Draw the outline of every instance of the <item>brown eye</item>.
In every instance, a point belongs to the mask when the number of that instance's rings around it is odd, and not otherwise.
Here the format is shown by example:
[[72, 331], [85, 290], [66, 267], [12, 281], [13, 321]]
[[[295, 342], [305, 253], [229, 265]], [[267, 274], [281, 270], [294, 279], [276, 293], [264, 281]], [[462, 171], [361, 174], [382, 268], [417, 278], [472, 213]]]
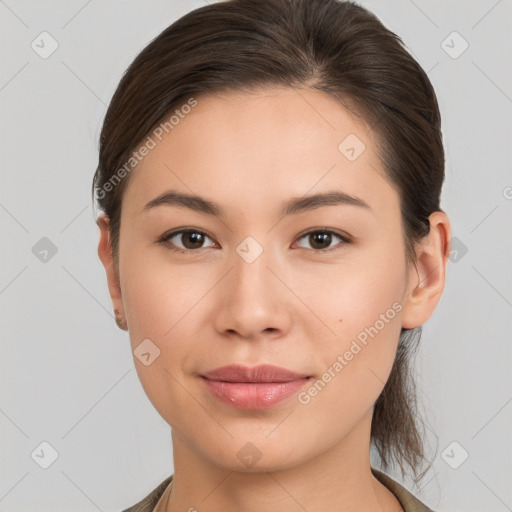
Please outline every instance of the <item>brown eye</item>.
[[[209, 236], [202, 231], [193, 229], [184, 229], [172, 232], [162, 237], [159, 242], [165, 243], [172, 250], [178, 252], [197, 252], [197, 250], [205, 248], [204, 244], [207, 239], [212, 240]], [[309, 232], [301, 236], [298, 240], [306, 239], [312, 249], [316, 252], [326, 252], [331, 250], [335, 250], [337, 245], [343, 245], [351, 242], [348, 238], [331, 230], [317, 230]], [[330, 245], [337, 240], [342, 241], [332, 246]], [[210, 246], [216, 246], [213, 242]]]
[[[171, 249], [180, 252], [194, 251], [198, 249], [202, 249], [206, 239], [210, 239], [204, 232], [197, 230], [179, 230], [181, 231], [176, 231], [164, 236], [161, 241], [173, 246], [178, 246], [176, 247], [171, 247]], [[181, 241], [182, 247], [177, 244]], [[172, 239], [176, 239], [176, 241], [171, 241]]]
[[324, 251], [331, 250], [330, 244], [337, 239], [342, 241], [343, 244], [336, 244], [334, 247], [337, 245], [343, 245], [345, 243], [349, 243], [349, 239], [331, 230], [318, 230], [314, 231], [311, 231], [301, 236], [300, 239], [306, 239], [310, 244], [312, 249], [315, 249], [315, 252], [320, 252]]

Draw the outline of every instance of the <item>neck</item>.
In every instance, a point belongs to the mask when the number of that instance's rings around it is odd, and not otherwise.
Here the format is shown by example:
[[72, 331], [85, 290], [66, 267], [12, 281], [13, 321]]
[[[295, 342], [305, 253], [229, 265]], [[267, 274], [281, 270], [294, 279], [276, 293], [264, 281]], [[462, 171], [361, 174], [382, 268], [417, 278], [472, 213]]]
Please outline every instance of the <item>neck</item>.
[[383, 512], [402, 512], [403, 509], [394, 495], [371, 474], [369, 443], [371, 410], [367, 421], [355, 428], [333, 447], [297, 465], [265, 468], [261, 460], [249, 471], [240, 471], [239, 467], [221, 467], [202, 455], [178, 432], [172, 430], [174, 467], [173, 479], [156, 507], [154, 512], [202, 511], [219, 512], [227, 510], [243, 510], [247, 512], [280, 512], [284, 510], [306, 510], [310, 512], [359, 512], [369, 510]]

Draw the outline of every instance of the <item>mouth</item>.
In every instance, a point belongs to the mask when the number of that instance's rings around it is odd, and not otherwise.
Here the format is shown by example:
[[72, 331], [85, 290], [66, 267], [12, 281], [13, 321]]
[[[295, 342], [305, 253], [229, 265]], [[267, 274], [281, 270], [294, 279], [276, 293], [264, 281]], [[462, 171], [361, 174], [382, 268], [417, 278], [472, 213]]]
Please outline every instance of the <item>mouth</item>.
[[209, 380], [214, 381], [245, 383], [285, 383], [311, 377], [308, 375], [295, 372], [276, 366], [265, 364], [250, 368], [240, 364], [231, 364], [233, 365], [224, 366], [202, 374], [201, 376]]
[[301, 374], [270, 365], [262, 365], [251, 369], [240, 365], [231, 365], [200, 375], [202, 381], [215, 398], [232, 407], [239, 409], [259, 410], [271, 408], [294, 395], [311, 380], [312, 376]]

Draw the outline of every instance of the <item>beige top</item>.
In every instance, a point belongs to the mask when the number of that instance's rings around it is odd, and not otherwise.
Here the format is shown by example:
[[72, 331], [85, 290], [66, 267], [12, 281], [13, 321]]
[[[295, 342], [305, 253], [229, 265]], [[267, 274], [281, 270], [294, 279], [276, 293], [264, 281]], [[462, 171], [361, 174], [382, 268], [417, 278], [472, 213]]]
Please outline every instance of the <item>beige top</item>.
[[[434, 512], [419, 500], [409, 491], [404, 487], [386, 474], [373, 467], [371, 469], [373, 475], [386, 487], [394, 494], [402, 506], [405, 512]], [[174, 476], [171, 475], [161, 483], [143, 499], [131, 507], [122, 512], [153, 512], [155, 506]]]

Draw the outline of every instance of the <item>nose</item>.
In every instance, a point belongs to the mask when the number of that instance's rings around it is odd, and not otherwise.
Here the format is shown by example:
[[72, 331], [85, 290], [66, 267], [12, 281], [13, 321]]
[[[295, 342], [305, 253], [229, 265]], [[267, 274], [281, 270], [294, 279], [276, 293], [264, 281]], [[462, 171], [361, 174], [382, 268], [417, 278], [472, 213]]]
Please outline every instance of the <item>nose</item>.
[[230, 336], [254, 340], [265, 336], [280, 337], [290, 329], [292, 322], [293, 300], [298, 301], [286, 285], [287, 278], [286, 273], [270, 256], [270, 251], [263, 250], [259, 256], [254, 259], [244, 257], [243, 251], [237, 252], [230, 261], [231, 270], [219, 284], [219, 290], [216, 297], [217, 305], [215, 317], [215, 327], [219, 333]]

